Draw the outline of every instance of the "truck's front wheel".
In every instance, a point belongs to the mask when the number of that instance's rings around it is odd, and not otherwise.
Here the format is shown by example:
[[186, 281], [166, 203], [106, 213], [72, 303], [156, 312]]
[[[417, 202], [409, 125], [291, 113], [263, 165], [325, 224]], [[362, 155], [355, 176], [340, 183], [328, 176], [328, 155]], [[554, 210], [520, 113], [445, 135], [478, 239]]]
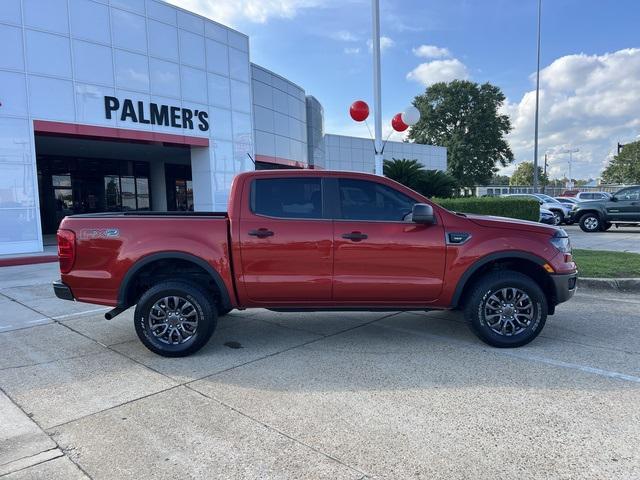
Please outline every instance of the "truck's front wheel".
[[548, 309], [547, 300], [543, 292], [536, 282], [527, 276], [513, 271], [504, 270], [489, 273], [480, 278], [472, 288], [464, 309], [465, 317], [474, 333], [482, 340], [489, 345], [502, 348], [517, 347], [527, 344], [537, 337], [545, 325]]
[[602, 227], [602, 222], [600, 218], [597, 214], [593, 213], [586, 213], [580, 218], [579, 225], [582, 231], [589, 233], [601, 231]]
[[135, 309], [134, 320], [137, 335], [145, 346], [153, 352], [166, 357], [177, 357], [186, 356], [196, 352], [206, 344], [215, 329], [217, 321], [217, 308], [205, 291], [196, 285], [188, 282], [180, 281], [167, 281], [153, 286], [142, 295]]

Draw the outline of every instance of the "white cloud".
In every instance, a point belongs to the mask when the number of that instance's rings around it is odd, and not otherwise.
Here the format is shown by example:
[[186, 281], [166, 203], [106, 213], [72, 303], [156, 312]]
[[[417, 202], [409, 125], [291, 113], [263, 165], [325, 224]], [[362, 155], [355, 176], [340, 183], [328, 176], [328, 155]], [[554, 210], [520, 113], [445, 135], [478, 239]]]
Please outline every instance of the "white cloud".
[[414, 54], [418, 57], [425, 58], [446, 58], [451, 56], [451, 55], [448, 49], [431, 45], [420, 45], [412, 50]]
[[437, 60], [420, 64], [406, 75], [406, 79], [418, 82], [426, 86], [439, 82], [448, 82], [457, 79], [468, 79], [469, 75], [467, 67], [457, 59]]
[[345, 42], [354, 42], [358, 41], [358, 37], [354, 34], [351, 32], [345, 30], [341, 30], [341, 31], [334, 32], [329, 35], [332, 39]]
[[[626, 49], [600, 55], [577, 54], [560, 57], [541, 71], [539, 127], [539, 161], [542, 166], [544, 153], [549, 152], [550, 173], [552, 177], [561, 177], [568, 172], [568, 155], [558, 152], [571, 148], [579, 148], [580, 152], [573, 154], [572, 176], [579, 178], [598, 177], [614, 150], [616, 143], [635, 140], [640, 130], [640, 49]], [[531, 161], [533, 157], [535, 91], [528, 91], [518, 103], [507, 103], [503, 110], [510, 115], [514, 130], [508, 137], [517, 161]]]
[[359, 54], [361, 50], [359, 47], [347, 47], [343, 50], [345, 54], [352, 55]]
[[326, 2], [319, 0], [166, 0], [170, 3], [210, 18], [223, 24], [232, 26], [239, 20], [247, 20], [257, 23], [265, 23], [271, 18], [294, 18], [299, 10], [309, 8], [326, 6]]
[[[394, 40], [389, 37], [385, 36], [381, 36], [380, 39], [380, 48], [381, 52], [383, 52], [388, 49], [394, 46], [395, 44]], [[372, 51], [373, 47], [373, 43], [371, 39], [370, 39], [368, 40], [367, 41], [367, 45], [369, 49], [370, 53]]]

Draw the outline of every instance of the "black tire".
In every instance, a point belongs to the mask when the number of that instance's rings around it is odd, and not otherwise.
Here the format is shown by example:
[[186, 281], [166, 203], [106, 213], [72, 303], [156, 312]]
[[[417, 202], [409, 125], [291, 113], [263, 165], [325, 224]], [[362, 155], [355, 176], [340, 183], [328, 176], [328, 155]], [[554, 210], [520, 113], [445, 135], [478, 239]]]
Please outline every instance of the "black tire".
[[[464, 316], [472, 331], [484, 342], [494, 347], [503, 348], [512, 348], [522, 346], [527, 344], [537, 337], [544, 327], [548, 312], [548, 306], [546, 297], [539, 285], [531, 278], [518, 272], [504, 270], [487, 273], [475, 282], [470, 291], [464, 307]], [[506, 289], [507, 295], [507, 306], [496, 309], [495, 295], [501, 296]], [[514, 303], [508, 303], [509, 291], [513, 295], [511, 299]], [[518, 291], [523, 292], [526, 296], [519, 296]], [[508, 325], [503, 329], [499, 327], [503, 325]], [[495, 321], [491, 324], [490, 316]], [[503, 333], [497, 332], [499, 328]], [[520, 326], [515, 326], [518, 321]]]
[[224, 316], [231, 312], [234, 309], [229, 309], [219, 308], [218, 311], [218, 317]]
[[579, 224], [581, 230], [587, 233], [591, 233], [601, 231], [603, 223], [598, 214], [594, 213], [586, 213], [580, 217]]
[[556, 226], [561, 225], [564, 221], [564, 215], [562, 211], [558, 210], [551, 210], [555, 218], [555, 224]]
[[610, 229], [611, 228], [613, 224], [609, 222], [605, 222], [602, 227], [602, 231], [606, 231]]
[[[137, 304], [134, 316], [135, 331], [142, 342], [150, 351], [165, 357], [178, 357], [187, 356], [196, 352], [206, 344], [215, 330], [217, 322], [217, 308], [210, 294], [200, 287], [187, 281], [166, 281], [153, 286], [142, 295]], [[151, 318], [152, 310], [158, 313], [164, 313], [164, 317], [155, 313], [154, 316], [167, 319], [165, 322], [156, 322]], [[159, 329], [166, 325], [165, 332], [171, 328], [170, 332], [160, 336]], [[156, 333], [152, 330], [152, 325], [157, 325]], [[194, 317], [196, 321], [195, 327], [191, 327]], [[183, 333], [190, 335], [185, 339]], [[176, 305], [175, 297], [179, 299]], [[168, 301], [163, 301], [166, 297]]]

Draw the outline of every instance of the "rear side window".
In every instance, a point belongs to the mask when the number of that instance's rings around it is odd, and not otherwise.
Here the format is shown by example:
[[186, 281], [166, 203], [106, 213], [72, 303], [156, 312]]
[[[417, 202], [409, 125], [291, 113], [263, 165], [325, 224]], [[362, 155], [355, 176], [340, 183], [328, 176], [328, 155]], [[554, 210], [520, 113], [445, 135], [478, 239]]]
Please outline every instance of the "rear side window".
[[615, 196], [621, 200], [640, 200], [640, 187], [634, 187], [623, 190], [619, 191]]
[[256, 179], [252, 185], [250, 202], [252, 212], [259, 215], [282, 218], [318, 219], [323, 218], [322, 205], [322, 191], [320, 178], [268, 178], [264, 179]]
[[419, 202], [410, 197], [385, 185], [365, 180], [345, 179], [339, 179], [339, 186], [341, 218], [348, 220], [383, 221], [403, 221], [404, 217], [412, 211], [413, 205]]

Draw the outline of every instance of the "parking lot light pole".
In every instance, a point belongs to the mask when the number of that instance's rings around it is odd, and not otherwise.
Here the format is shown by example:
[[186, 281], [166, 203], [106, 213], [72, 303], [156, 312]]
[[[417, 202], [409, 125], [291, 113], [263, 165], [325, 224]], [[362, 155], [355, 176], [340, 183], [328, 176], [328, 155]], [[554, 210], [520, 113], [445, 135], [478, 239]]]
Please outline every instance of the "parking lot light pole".
[[533, 187], [534, 193], [538, 193], [538, 185], [539, 181], [538, 176], [538, 140], [539, 118], [539, 95], [540, 73], [540, 48], [541, 42], [540, 38], [541, 26], [541, 6], [542, 0], [538, 0], [538, 11], [537, 34], [537, 63], [536, 80], [535, 113], [534, 140], [533, 180]]
[[572, 154], [580, 151], [579, 147], [574, 149], [569, 149], [558, 152], [559, 153], [565, 154], [569, 153], [569, 158], [568, 163], [569, 169], [568, 188], [573, 188], [572, 173]]

